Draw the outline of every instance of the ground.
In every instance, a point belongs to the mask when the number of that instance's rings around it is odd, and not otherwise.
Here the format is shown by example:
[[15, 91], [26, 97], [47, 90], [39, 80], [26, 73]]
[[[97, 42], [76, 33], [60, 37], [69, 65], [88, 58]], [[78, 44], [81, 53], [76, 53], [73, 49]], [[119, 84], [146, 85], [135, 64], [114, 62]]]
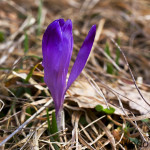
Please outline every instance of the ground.
[[[149, 139], [150, 127], [150, 68], [150, 0], [144, 0], [61, 0], [63, 1], [55, 0], [2, 0], [0, 3], [0, 142], [4, 142], [0, 145], [1, 149], [9, 149], [14, 150], [21, 149], [40, 149], [44, 150], [51, 149], [87, 149], [96, 150], [101, 149], [105, 150], [114, 149], [133, 150], [139, 149], [146, 150], [150, 149]], [[65, 95], [63, 129], [58, 131], [56, 123], [54, 104], [49, 90], [44, 82], [44, 73], [42, 63], [42, 39], [44, 31], [51, 22], [58, 18], [71, 19], [73, 23], [73, 28], [74, 46], [68, 76], [82, 44], [91, 27], [95, 24], [97, 28], [96, 35], [92, 50], [86, 66], [78, 78], [69, 89]]]

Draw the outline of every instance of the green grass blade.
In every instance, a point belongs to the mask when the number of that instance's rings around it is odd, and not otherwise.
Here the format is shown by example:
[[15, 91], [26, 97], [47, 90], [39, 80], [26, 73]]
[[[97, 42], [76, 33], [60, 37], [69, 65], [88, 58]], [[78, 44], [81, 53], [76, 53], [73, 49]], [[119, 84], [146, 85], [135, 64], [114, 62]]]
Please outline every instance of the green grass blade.
[[[56, 133], [57, 131], [58, 133], [57, 123], [55, 113], [54, 111], [52, 114], [52, 128], [51, 126], [52, 130], [52, 134]], [[58, 140], [58, 135], [57, 133], [54, 137], [55, 140]]]
[[[53, 134], [53, 129], [54, 131], [53, 127], [54, 129], [53, 124], [52, 126], [53, 122], [54, 122], [55, 122], [56, 118], [57, 117], [53, 116], [53, 113], [52, 116], [52, 120], [53, 120], [55, 121], [53, 121], [52, 122], [52, 125], [50, 122], [48, 109], [46, 109], [47, 115], [48, 131], [49, 136], [50, 135]], [[55, 141], [55, 136], [50, 136], [50, 140], [51, 142], [55, 142], [56, 140]], [[57, 144], [52, 144], [55, 149], [56, 150], [60, 150], [60, 149]], [[53, 117], [55, 117], [55, 118], [54, 120]], [[58, 139], [58, 134], [57, 137]], [[57, 126], [57, 125], [56, 124], [56, 126]], [[54, 124], [55, 124], [55, 123], [54, 123]]]
[[25, 35], [24, 46], [24, 53], [27, 53], [29, 49], [29, 42], [27, 33], [25, 31]]
[[41, 20], [42, 12], [43, 2], [44, 1], [40, 0], [39, 4], [38, 13], [37, 22], [38, 24], [37, 35], [40, 35], [41, 31]]
[[51, 127], [49, 117], [48, 107], [46, 110], [47, 116], [48, 129], [48, 133], [50, 136], [51, 132]]
[[[112, 64], [108, 62], [107, 65], [107, 73], [112, 74], [113, 74], [114, 70], [113, 72], [114, 69]], [[106, 43], [105, 50], [105, 51], [107, 54], [107, 55], [111, 57], [111, 53], [110, 52], [108, 43]]]
[[37, 67], [39, 64], [39, 63], [35, 65], [30, 71], [25, 80], [25, 83], [27, 83], [31, 77], [34, 71]]

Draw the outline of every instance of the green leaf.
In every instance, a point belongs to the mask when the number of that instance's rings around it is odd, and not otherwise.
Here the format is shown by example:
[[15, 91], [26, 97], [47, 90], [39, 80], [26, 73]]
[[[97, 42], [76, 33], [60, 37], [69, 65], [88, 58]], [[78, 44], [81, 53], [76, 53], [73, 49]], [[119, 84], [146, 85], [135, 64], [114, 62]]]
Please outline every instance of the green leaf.
[[96, 111], [100, 112], [103, 111], [103, 106], [102, 105], [98, 105], [95, 107]]
[[113, 107], [109, 107], [109, 109], [107, 108], [102, 110], [107, 114], [112, 114], [116, 111], [115, 110]]
[[133, 138], [129, 137], [129, 140], [137, 145], [139, 144], [139, 140], [137, 138]]
[[[57, 123], [56, 119], [55, 112], [52, 112], [52, 124], [51, 131], [53, 135], [55, 133], [58, 132]], [[58, 140], [58, 134], [55, 134], [57, 135], [53, 136], [55, 140]]]
[[102, 105], [98, 105], [95, 107], [96, 111], [101, 112], [103, 112], [107, 114], [112, 114], [116, 111], [115, 110], [113, 107], [109, 107], [109, 109], [107, 108], [104, 109]]

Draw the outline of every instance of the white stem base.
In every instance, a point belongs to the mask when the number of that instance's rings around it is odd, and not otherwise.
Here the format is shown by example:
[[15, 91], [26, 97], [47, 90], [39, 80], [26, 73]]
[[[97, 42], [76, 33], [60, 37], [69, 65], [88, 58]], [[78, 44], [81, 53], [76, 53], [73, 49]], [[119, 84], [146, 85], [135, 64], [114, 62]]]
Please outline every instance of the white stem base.
[[61, 108], [57, 115], [57, 123], [58, 131], [66, 129], [65, 128], [65, 121], [64, 110], [62, 109]]

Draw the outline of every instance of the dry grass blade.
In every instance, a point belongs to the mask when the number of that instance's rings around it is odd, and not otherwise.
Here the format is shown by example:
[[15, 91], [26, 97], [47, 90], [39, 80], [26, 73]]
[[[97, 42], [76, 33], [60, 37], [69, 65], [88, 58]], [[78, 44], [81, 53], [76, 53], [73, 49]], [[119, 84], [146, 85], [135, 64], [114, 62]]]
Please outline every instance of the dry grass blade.
[[42, 107], [33, 115], [26, 121], [20, 126], [18, 127], [20, 128], [18, 128], [4, 140], [0, 143], [0, 147], [1, 146], [7, 142], [9, 140], [16, 134], [21, 130], [29, 123], [31, 122], [29, 121], [31, 121], [38, 115], [47, 107], [52, 103], [52, 99], [50, 100]]
[[126, 56], [125, 55], [117, 43], [112, 39], [111, 39], [114, 44], [115, 44], [122, 54], [128, 67], [132, 78], [135, 86], [143, 100], [150, 106], [150, 105], [147, 101], [146, 99], [145, 101], [145, 99], [140, 91], [140, 90], [137, 85], [134, 77], [131, 69], [127, 60]]
[[[115, 141], [115, 140], [111, 133], [108, 129], [103, 123], [100, 119], [97, 123], [101, 129], [105, 131], [105, 132], [108, 137], [108, 139], [109, 139], [112, 146], [112, 149], [116, 150]], [[96, 119], [96, 117], [90, 110], [89, 114], [90, 112], [90, 117], [94, 119]]]
[[[130, 117], [131, 120], [134, 121], [138, 121], [143, 120], [149, 118], [150, 118], [150, 114], [145, 114], [147, 115], [143, 115], [134, 117]], [[126, 117], [126, 119], [127, 119], [127, 118]]]
[[87, 143], [82, 137], [79, 133], [79, 139], [81, 143], [91, 150], [94, 150], [94, 148]]

